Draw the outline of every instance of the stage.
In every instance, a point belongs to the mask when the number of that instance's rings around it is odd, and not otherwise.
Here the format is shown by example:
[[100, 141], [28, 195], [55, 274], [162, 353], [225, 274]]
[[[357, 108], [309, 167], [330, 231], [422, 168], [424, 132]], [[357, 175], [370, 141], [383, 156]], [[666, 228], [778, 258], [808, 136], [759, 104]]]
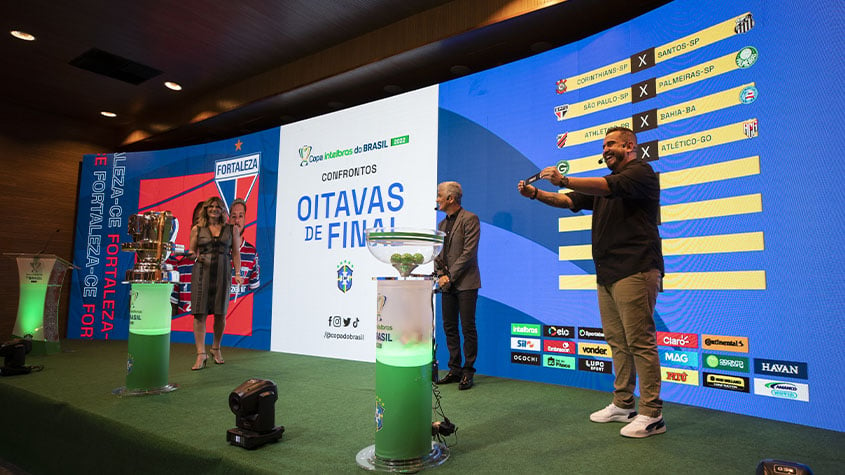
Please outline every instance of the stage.
[[[175, 392], [154, 396], [120, 398], [111, 392], [125, 384], [127, 341], [89, 341], [63, 340], [61, 353], [27, 358], [27, 365], [44, 365], [43, 371], [26, 375], [0, 378], [0, 409], [3, 421], [0, 439], [0, 457], [33, 474], [78, 473], [361, 473], [354, 456], [362, 449], [374, 443], [375, 364], [224, 347], [225, 366], [211, 363], [202, 371], [190, 371], [195, 349], [190, 344], [171, 344], [170, 382], [180, 386]], [[433, 473], [752, 473], [761, 459], [772, 458], [806, 463], [817, 474], [841, 472], [844, 461], [845, 434], [838, 432], [674, 404], [665, 404], [667, 433], [642, 440], [625, 439], [618, 434], [621, 423], [598, 424], [588, 421], [589, 414], [610, 402], [608, 393], [477, 375], [473, 389], [459, 392], [456, 384], [440, 386], [444, 413], [458, 428], [456, 436], [446, 438], [452, 456]], [[251, 451], [226, 444], [226, 431], [235, 426], [235, 419], [226, 401], [231, 390], [252, 377], [269, 379], [277, 383], [276, 424], [286, 428], [281, 441]]]

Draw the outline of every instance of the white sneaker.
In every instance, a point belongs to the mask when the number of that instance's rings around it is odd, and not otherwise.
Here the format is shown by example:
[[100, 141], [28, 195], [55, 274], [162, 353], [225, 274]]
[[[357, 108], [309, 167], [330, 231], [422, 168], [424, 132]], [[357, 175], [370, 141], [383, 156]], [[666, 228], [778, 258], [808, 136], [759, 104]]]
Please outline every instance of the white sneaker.
[[590, 415], [590, 421], [601, 423], [612, 422], [629, 422], [634, 419], [637, 414], [633, 408], [629, 409], [623, 409], [611, 403], [606, 407], [598, 411], [594, 412]]
[[662, 416], [656, 417], [651, 417], [640, 414], [635, 417], [633, 421], [628, 424], [619, 431], [622, 436], [634, 438], [645, 438], [654, 435], [666, 432], [667, 428]]

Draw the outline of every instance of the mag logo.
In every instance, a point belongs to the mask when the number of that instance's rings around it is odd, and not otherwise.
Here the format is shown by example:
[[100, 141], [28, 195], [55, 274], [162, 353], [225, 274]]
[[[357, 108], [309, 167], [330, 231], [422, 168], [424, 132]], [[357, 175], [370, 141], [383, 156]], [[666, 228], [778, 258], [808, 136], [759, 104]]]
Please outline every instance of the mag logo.
[[748, 353], [749, 349], [748, 348], [749, 345], [747, 337], [712, 335], [702, 334], [702, 349], [709, 350], [736, 352]]
[[691, 370], [674, 368], [669, 368], [661, 367], [661, 380], [666, 382], [698, 386], [699, 382], [699, 372]]
[[684, 348], [698, 348], [698, 334], [667, 332], [657, 332], [657, 344], [663, 346], [668, 346]]
[[807, 384], [758, 378], [754, 378], [754, 394], [771, 397], [809, 402], [809, 388]]
[[547, 353], [574, 354], [575, 352], [575, 343], [570, 341], [544, 340], [543, 345], [543, 351]]
[[576, 369], [576, 360], [574, 357], [564, 356], [560, 356], [548, 354], [543, 354], [543, 366], [546, 367], [559, 369], [574, 370]]
[[663, 349], [658, 349], [661, 364], [694, 368], [698, 368], [698, 353], [694, 352], [669, 350]]
[[533, 324], [511, 323], [511, 335], [517, 335], [539, 337], [541, 334], [541, 325], [537, 324]]

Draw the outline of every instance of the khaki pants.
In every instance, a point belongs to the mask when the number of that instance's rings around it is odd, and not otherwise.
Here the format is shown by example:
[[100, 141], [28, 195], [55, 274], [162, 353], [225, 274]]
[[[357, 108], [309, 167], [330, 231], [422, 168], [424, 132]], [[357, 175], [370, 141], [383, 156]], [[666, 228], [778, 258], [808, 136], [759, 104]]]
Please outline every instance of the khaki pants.
[[613, 403], [620, 408], [634, 408], [634, 393], [637, 375], [640, 379], [640, 396], [639, 413], [652, 417], [658, 417], [662, 411], [662, 401], [659, 396], [661, 383], [660, 362], [656, 344], [656, 331], [653, 315], [661, 278], [659, 270], [655, 269], [647, 272], [638, 273], [606, 286], [598, 285], [598, 299], [602, 325], [607, 343], [611, 348], [615, 375]]

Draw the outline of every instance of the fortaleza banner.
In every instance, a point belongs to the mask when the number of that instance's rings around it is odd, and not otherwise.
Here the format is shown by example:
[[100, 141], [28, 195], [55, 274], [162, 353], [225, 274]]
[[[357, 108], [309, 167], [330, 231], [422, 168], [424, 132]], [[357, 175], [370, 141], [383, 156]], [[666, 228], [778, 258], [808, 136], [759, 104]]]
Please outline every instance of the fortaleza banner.
[[[398, 272], [388, 264], [378, 261], [366, 248], [365, 232], [367, 228], [396, 226], [435, 229], [435, 217], [437, 136], [437, 86], [281, 127], [280, 143], [276, 246], [276, 275], [274, 289], [272, 350], [366, 361], [375, 361], [376, 295], [374, 276], [398, 277]], [[417, 273], [432, 272], [431, 263], [417, 269]]]
[[[247, 208], [243, 237], [241, 273], [247, 277], [244, 285], [233, 284], [230, 288], [230, 302], [224, 339], [225, 345], [265, 349], [269, 347], [273, 260], [275, 191], [278, 150], [278, 128], [249, 135], [202, 145], [159, 151], [87, 155], [83, 158], [75, 239], [74, 264], [80, 268], [73, 272], [67, 337], [83, 339], [126, 339], [129, 326], [129, 284], [124, 283], [126, 272], [136, 262], [134, 253], [121, 250], [121, 244], [132, 240], [128, 233], [129, 216], [150, 211], [171, 211], [178, 221], [176, 243], [188, 247], [194, 207], [211, 196], [221, 197], [228, 208], [235, 199], [246, 200]], [[181, 271], [180, 283], [172, 287], [172, 341], [193, 342], [192, 317], [190, 313], [190, 275], [193, 262], [186, 256], [174, 255], [167, 261]], [[209, 333], [213, 318], [207, 320]]]

